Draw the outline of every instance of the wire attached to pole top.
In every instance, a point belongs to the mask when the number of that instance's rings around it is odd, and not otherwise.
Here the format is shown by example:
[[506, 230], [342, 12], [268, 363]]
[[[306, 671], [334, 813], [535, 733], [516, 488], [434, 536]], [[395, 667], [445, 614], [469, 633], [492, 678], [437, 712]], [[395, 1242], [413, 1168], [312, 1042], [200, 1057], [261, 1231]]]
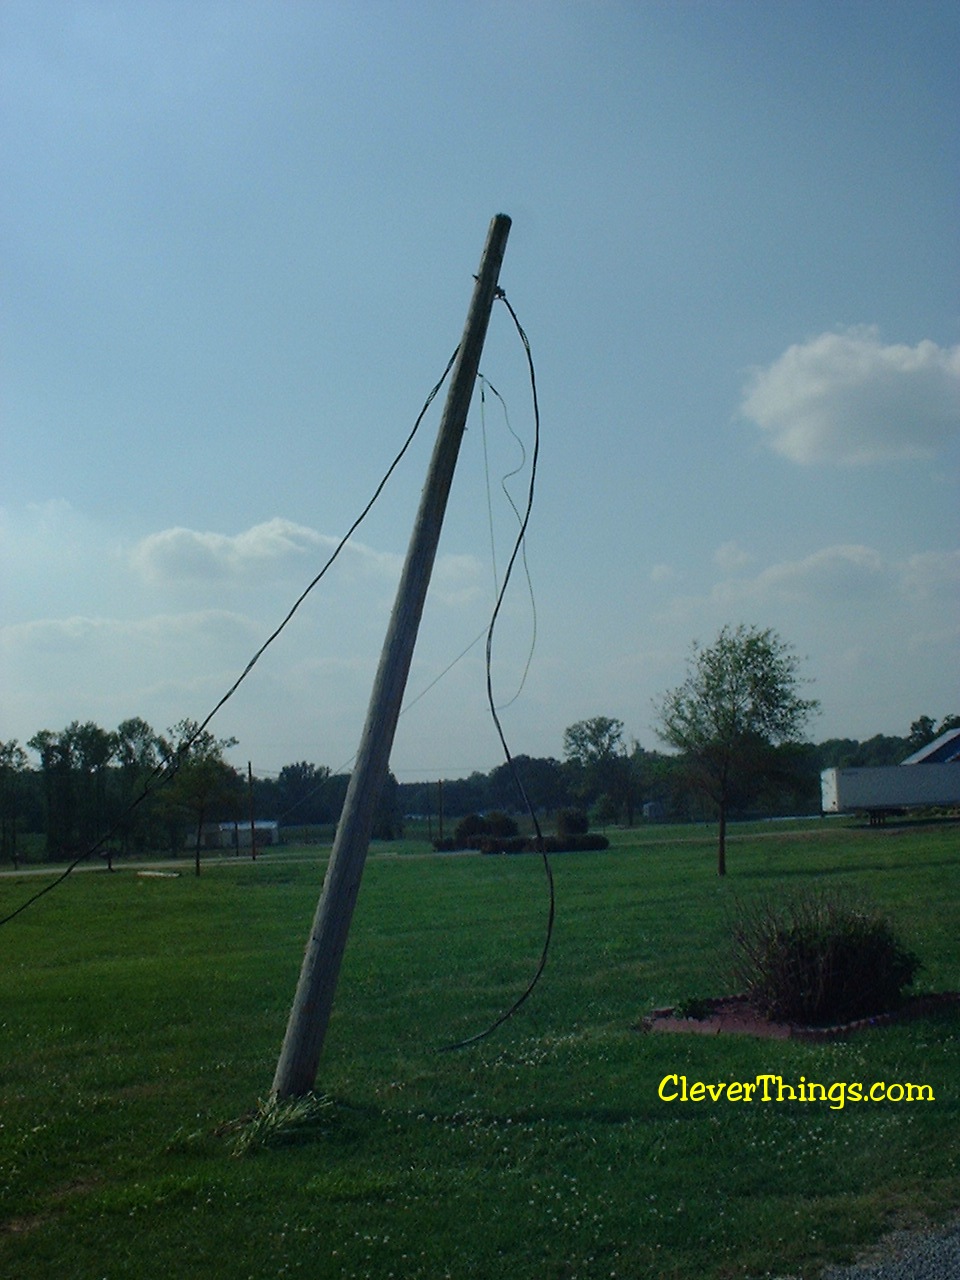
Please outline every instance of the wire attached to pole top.
[[533, 506], [540, 446], [540, 418], [535, 371], [529, 340], [504, 291], [498, 286], [495, 296], [505, 304], [523, 344], [528, 365], [534, 414], [534, 442], [526, 507], [487, 631], [486, 652], [486, 686], [489, 709], [510, 771], [524, 806], [531, 819], [535, 833], [537, 849], [542, 858], [548, 885], [549, 905], [544, 943], [536, 970], [527, 987], [508, 1009], [483, 1030], [462, 1040], [441, 1047], [438, 1052], [448, 1052], [468, 1047], [487, 1038], [513, 1016], [531, 996], [545, 969], [552, 938], [556, 912], [556, 898], [554, 878], [541, 827], [534, 807], [529, 798], [508, 745], [494, 698], [492, 679], [492, 644], [497, 621], [516, 561], [524, 545]]

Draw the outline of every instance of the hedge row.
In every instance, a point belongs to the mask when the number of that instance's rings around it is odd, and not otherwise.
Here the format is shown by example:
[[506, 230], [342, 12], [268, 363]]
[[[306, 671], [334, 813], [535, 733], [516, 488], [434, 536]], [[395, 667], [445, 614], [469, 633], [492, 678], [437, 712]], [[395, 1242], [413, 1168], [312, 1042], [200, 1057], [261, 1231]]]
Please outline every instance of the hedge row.
[[[459, 850], [475, 850], [485, 854], [513, 854], [539, 851], [536, 838], [519, 836], [503, 837], [481, 834], [477, 834], [458, 840], [454, 837], [433, 840], [433, 846], [436, 852], [451, 852]], [[609, 840], [603, 835], [587, 833], [569, 834], [543, 837], [543, 851], [551, 853], [606, 850], [609, 846]]]

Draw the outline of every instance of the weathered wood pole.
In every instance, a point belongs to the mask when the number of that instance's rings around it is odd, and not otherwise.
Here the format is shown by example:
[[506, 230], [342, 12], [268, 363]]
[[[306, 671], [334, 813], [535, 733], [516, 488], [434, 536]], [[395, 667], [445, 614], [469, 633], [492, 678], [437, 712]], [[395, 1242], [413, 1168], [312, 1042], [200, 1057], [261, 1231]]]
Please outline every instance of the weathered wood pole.
[[386, 779], [394, 735], [441, 530], [442, 523], [476, 377], [511, 222], [508, 216], [499, 213], [491, 222], [430, 465], [376, 675], [360, 745], [305, 954], [272, 1087], [272, 1095], [280, 1099], [303, 1096], [313, 1091], [341, 963], [370, 840], [376, 807]]

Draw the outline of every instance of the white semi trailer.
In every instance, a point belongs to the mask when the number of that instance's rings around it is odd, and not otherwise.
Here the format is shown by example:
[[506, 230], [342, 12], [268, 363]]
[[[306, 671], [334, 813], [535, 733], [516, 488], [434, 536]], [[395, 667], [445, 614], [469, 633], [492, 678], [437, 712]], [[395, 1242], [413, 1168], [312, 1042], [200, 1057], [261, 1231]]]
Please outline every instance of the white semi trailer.
[[913, 808], [951, 806], [960, 805], [960, 760], [948, 763], [918, 763], [884, 767], [830, 768], [821, 772], [821, 808], [824, 813], [867, 812], [873, 820], [887, 813]]

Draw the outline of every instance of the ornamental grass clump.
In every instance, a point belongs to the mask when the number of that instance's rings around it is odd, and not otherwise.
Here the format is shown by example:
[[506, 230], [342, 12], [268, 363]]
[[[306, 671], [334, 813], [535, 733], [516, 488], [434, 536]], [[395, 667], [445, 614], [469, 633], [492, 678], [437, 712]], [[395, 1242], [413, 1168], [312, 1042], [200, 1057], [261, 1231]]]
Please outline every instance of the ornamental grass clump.
[[329, 1119], [332, 1100], [324, 1096], [309, 1094], [303, 1097], [280, 1100], [274, 1096], [259, 1102], [255, 1114], [231, 1127], [236, 1131], [232, 1146], [234, 1156], [252, 1155], [263, 1149], [310, 1139], [323, 1129]]
[[817, 893], [807, 893], [779, 906], [768, 902], [738, 909], [732, 929], [735, 979], [757, 1010], [769, 1019], [818, 1026], [838, 1024], [895, 1010], [922, 965], [918, 956], [903, 945], [889, 920], [871, 909]]

